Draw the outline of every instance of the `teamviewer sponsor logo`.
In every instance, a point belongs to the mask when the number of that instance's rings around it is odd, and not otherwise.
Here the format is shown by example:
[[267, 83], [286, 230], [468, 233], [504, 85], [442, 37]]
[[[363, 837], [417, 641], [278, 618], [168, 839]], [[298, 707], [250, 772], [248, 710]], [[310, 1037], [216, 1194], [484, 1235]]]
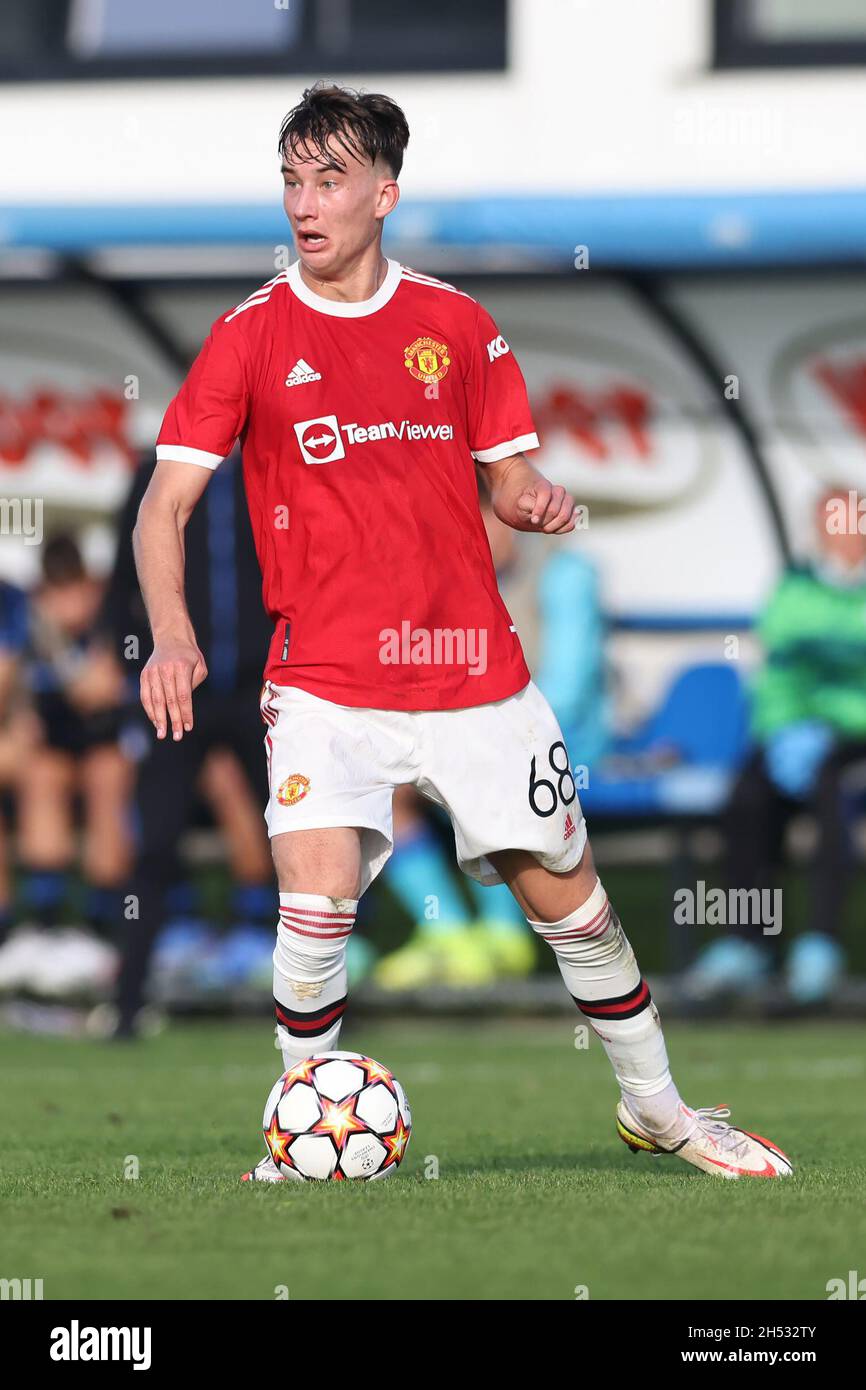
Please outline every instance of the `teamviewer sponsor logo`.
[[351, 444], [383, 441], [388, 439], [421, 441], [438, 439], [448, 441], [453, 440], [453, 426], [449, 424], [424, 424], [403, 420], [398, 424], [392, 421], [375, 422], [364, 426], [354, 422], [341, 427]]
[[339, 424], [335, 415], [331, 415], [294, 424], [296, 436], [304, 461], [309, 464], [321, 464], [345, 458], [345, 449], [341, 436]]
[[452, 441], [454, 437], [453, 425], [446, 423], [420, 423], [407, 420], [373, 422], [364, 426], [355, 421], [341, 426], [334, 414], [298, 423], [293, 426], [304, 461], [310, 464], [328, 463], [345, 457], [344, 435], [348, 444], [357, 445], [391, 440], [420, 442], [429, 441]]

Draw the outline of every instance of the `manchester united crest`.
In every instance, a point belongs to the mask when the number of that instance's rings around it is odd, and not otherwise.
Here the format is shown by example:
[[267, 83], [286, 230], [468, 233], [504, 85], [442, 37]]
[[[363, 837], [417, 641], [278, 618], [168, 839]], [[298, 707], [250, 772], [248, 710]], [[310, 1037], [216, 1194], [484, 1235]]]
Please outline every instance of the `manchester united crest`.
[[404, 350], [404, 364], [413, 378], [427, 384], [438, 382], [446, 375], [450, 362], [449, 350], [446, 344], [437, 341], [430, 337], [420, 337]]
[[296, 773], [285, 779], [280, 785], [277, 791], [277, 799], [280, 804], [286, 806], [294, 805], [306, 795], [310, 785], [309, 779], [302, 774]]

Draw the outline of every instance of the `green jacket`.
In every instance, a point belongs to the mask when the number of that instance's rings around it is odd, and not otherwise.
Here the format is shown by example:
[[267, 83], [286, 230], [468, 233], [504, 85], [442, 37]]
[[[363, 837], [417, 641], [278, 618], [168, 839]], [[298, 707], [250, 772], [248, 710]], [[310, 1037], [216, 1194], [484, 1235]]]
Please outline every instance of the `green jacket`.
[[752, 732], [762, 742], [783, 727], [802, 720], [820, 720], [845, 737], [866, 737], [866, 585], [849, 588], [832, 586], [810, 570], [792, 569], [783, 577], [755, 628], [764, 646], [767, 661], [753, 679]]

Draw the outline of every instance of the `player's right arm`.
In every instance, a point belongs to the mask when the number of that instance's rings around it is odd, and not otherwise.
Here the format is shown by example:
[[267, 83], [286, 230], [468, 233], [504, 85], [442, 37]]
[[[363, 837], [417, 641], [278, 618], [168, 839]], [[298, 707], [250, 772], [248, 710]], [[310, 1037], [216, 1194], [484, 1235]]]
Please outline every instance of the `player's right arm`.
[[156, 446], [157, 465], [140, 507], [132, 539], [136, 566], [154, 640], [154, 649], [141, 675], [141, 700], [159, 738], [166, 738], [169, 719], [175, 741], [193, 727], [192, 692], [207, 676], [206, 662], [197, 644], [184, 593], [185, 555], [185, 527], [215, 468], [228, 456], [247, 422], [251, 398], [248, 352], [235, 315], [216, 320], [184, 383], [167, 410]]
[[210, 470], [168, 459], [158, 462], [141, 503], [133, 535], [133, 547], [140, 586], [154, 641], [153, 651], [140, 675], [141, 702], [160, 739], [165, 738], [170, 720], [174, 740], [178, 740], [193, 727], [192, 691], [207, 677], [206, 663], [198, 646], [186, 602], [184, 588], [185, 550], [185, 527], [212, 474]]

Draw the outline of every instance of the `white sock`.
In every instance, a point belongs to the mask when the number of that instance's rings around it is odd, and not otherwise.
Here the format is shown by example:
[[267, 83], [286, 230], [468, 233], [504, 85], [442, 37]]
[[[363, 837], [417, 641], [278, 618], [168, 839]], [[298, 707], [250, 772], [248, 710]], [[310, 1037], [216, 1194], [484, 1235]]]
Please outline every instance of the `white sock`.
[[312, 1054], [336, 1049], [347, 998], [346, 947], [355, 919], [357, 900], [280, 892], [280, 917], [274, 954], [273, 991], [278, 1034], [285, 1070]]
[[566, 988], [600, 1040], [611, 1063], [625, 1101], [635, 1118], [654, 1134], [681, 1137], [692, 1124], [682, 1113], [680, 1097], [672, 1080], [659, 1016], [618, 918], [599, 879], [587, 901], [563, 920], [552, 924], [529, 920], [529, 926], [553, 948]]

